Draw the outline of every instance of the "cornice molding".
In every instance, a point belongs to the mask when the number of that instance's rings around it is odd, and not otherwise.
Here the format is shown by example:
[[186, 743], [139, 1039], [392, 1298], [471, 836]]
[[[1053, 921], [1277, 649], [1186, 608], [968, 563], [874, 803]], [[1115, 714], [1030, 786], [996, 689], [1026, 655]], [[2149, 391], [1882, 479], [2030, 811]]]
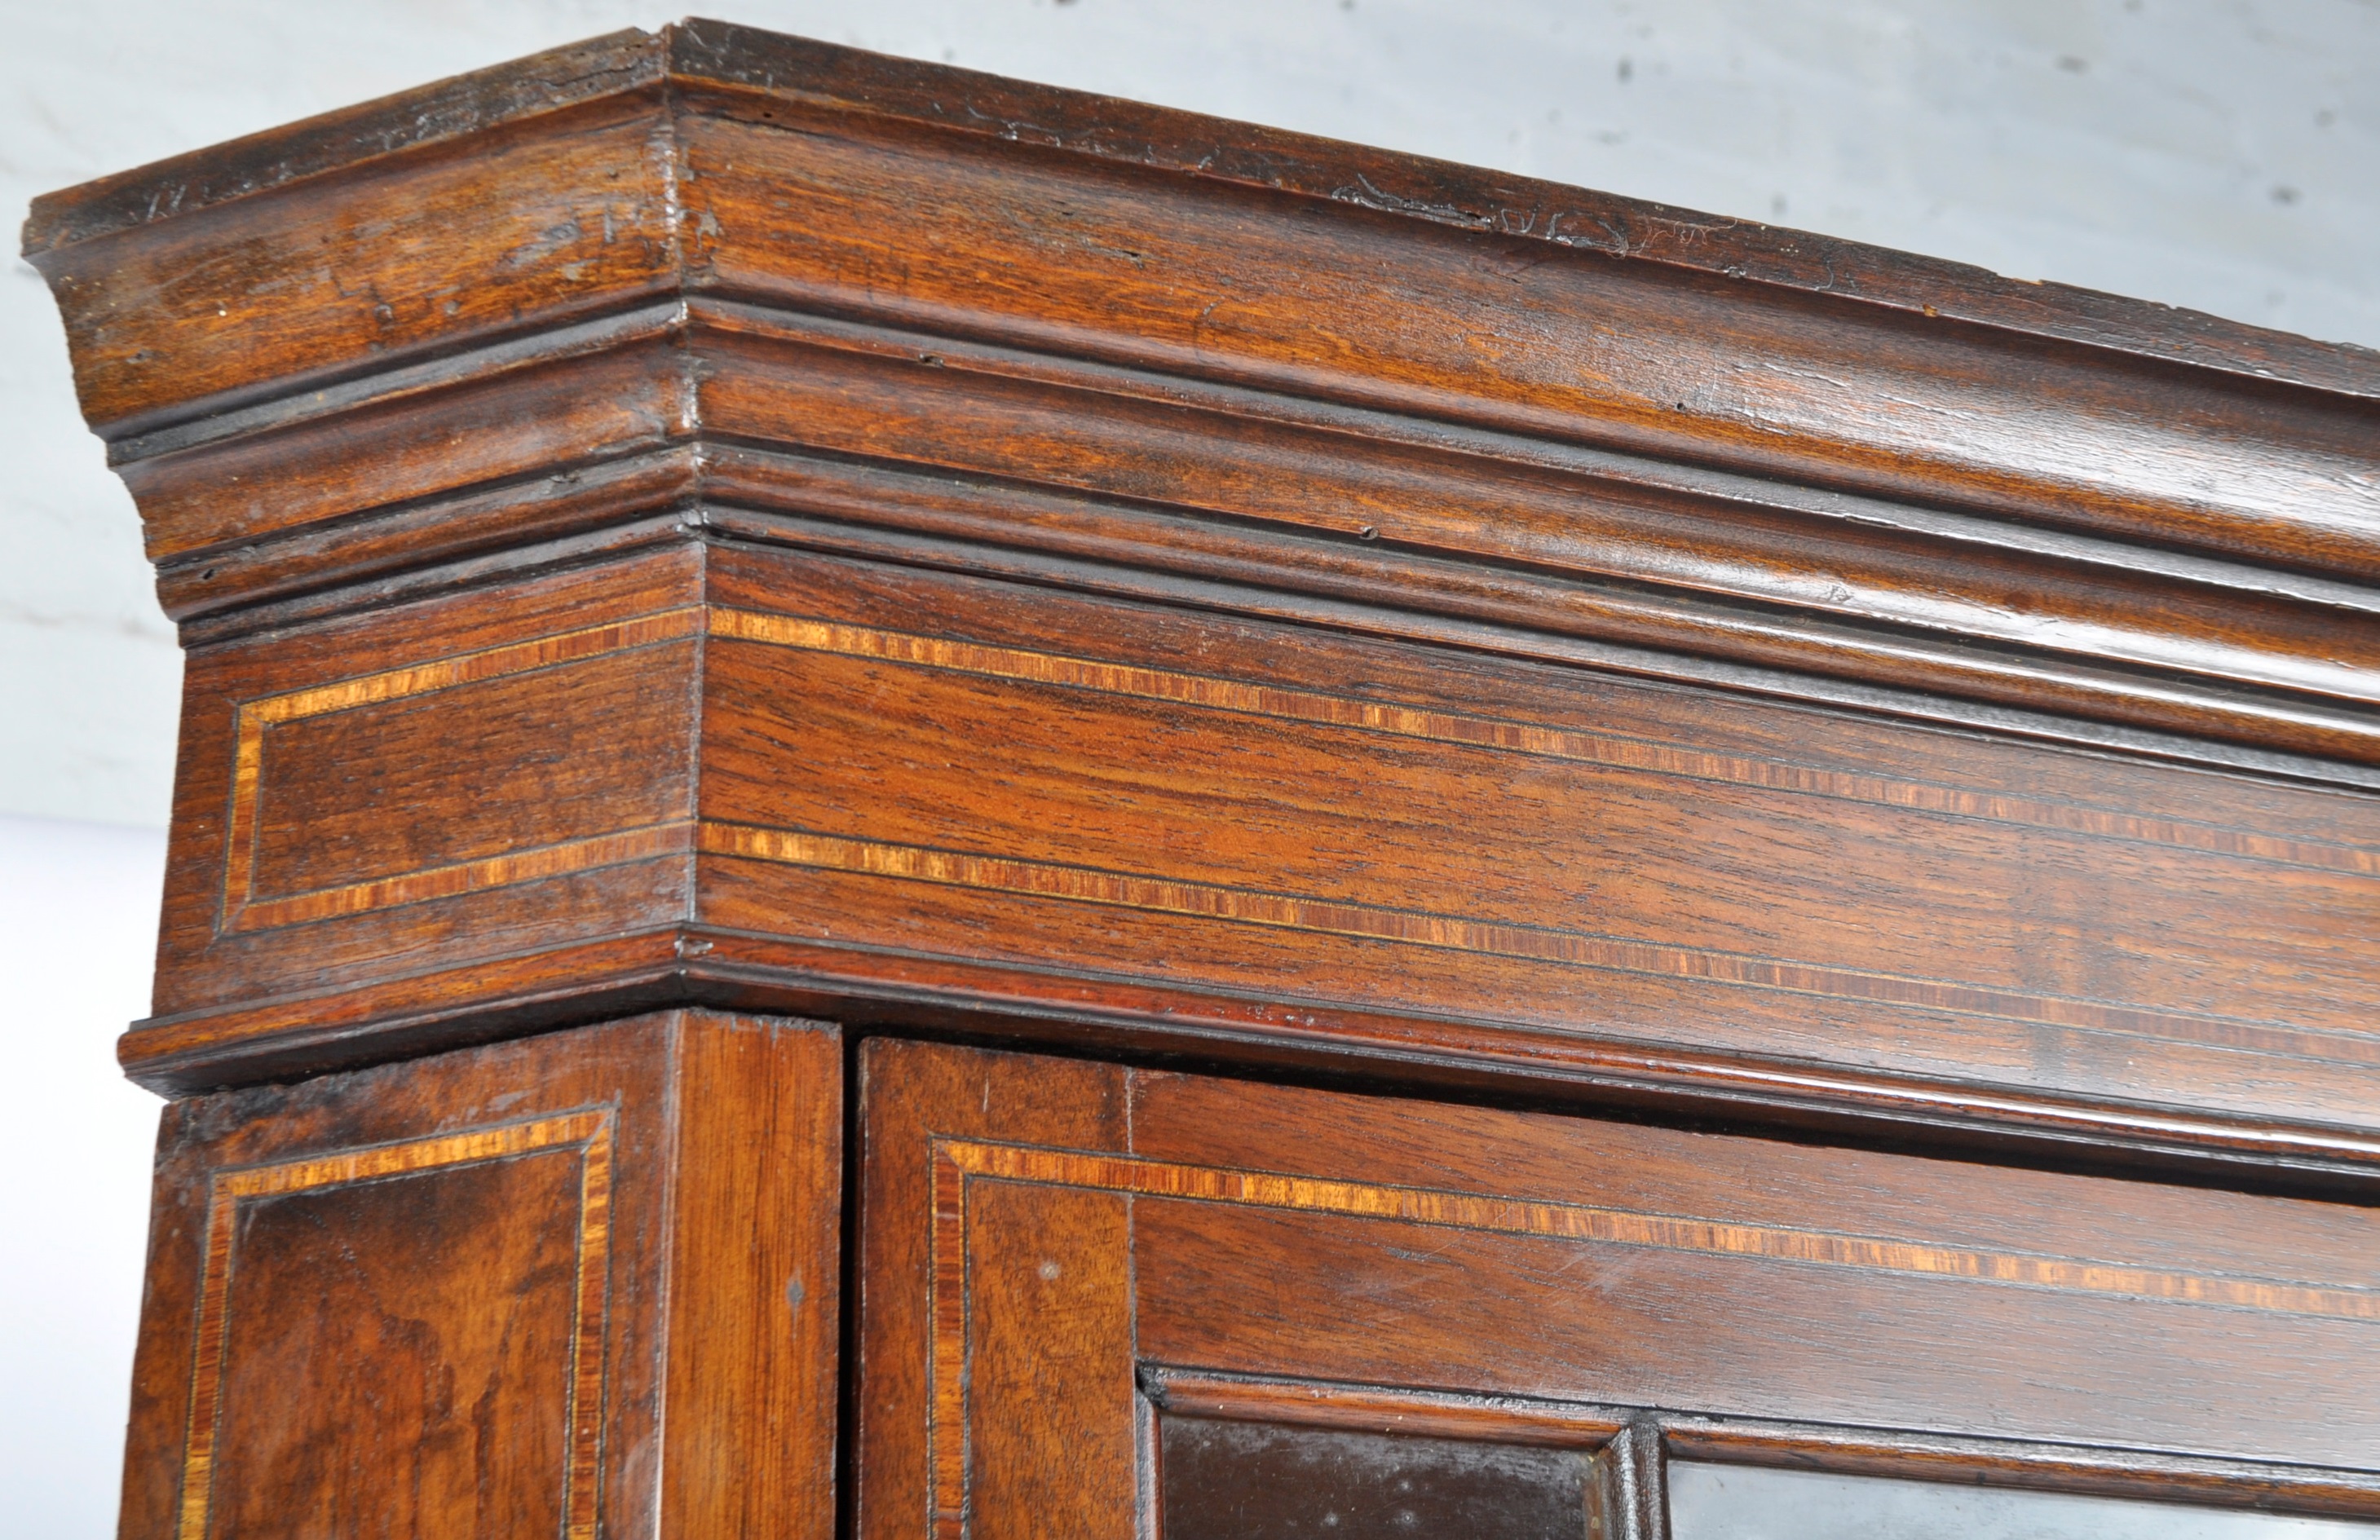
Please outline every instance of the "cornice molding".
[[[67, 310], [87, 408], [141, 507], [165, 605], [200, 640], [388, 594], [393, 584], [662, 517], [696, 539], [742, 509], [897, 529], [979, 548], [992, 568], [1016, 548], [1184, 580], [1274, 589], [1760, 670], [1781, 693], [1840, 700], [1842, 685], [1908, 694], [2092, 725], [2081, 736], [2121, 748], [2128, 734], [2220, 744], [2212, 759], [2363, 784], [2380, 748], [2380, 356], [1785, 232], [1235, 124], [698, 21], [594, 41], [42, 199], [26, 237]], [[979, 490], [968, 531], [897, 506], [953, 480]], [[873, 405], [844, 411], [817, 382], [828, 373]]]
[[2380, 397], [2380, 352], [2312, 340], [2192, 311], [2061, 285], [2007, 279], [1981, 268], [1559, 184], [941, 65], [931, 65], [709, 19], [690, 18], [652, 33], [628, 29], [129, 170], [34, 200], [22, 236], [28, 257], [598, 100], [661, 86], [741, 94], [1036, 145], [1193, 177], [1345, 202], [1396, 215], [1719, 275], [2357, 395]]
[[65, 312], [84, 406], [140, 506], [163, 599], [191, 654], [155, 1016], [123, 1045], [135, 1076], [176, 1092], [331, 1069], [665, 1003], [697, 1002], [1821, 1125], [2363, 1183], [2372, 1172], [2371, 917], [2380, 722], [2380, 357], [1883, 252], [1213, 120], [700, 23], [605, 39], [42, 200], [28, 239]]

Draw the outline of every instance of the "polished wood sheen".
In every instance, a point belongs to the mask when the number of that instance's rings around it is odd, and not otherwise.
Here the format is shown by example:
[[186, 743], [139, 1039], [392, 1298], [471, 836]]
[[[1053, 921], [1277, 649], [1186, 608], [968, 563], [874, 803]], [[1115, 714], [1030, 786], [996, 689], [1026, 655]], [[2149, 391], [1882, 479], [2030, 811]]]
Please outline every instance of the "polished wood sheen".
[[129, 1437], [123, 1534], [137, 1540], [370, 1535], [707, 1534], [832, 1534], [843, 1054], [832, 1027], [679, 1012], [324, 1078], [177, 1102], [165, 1115]]
[[2380, 1517], [2380, 355], [1812, 236], [695, 20], [600, 39], [37, 200], [24, 247], [59, 301], [84, 412], [130, 490], [188, 661], [153, 1012], [120, 1045], [131, 1075], [169, 1095], [127, 1475], [127, 1536], [1139, 1536], [1443, 1531], [1688, 1540], [1769, 1503], [1896, 1539], [1976, 1525], [2194, 1525], [2207, 1536], [2353, 1534]]
[[1208, 1051], [1576, 1096], [1767, 1109], [2308, 1170], [2369, 1169], [2380, 854], [2369, 525], [2380, 369], [2364, 354], [1805, 237], [699, 22], [624, 35], [42, 200], [26, 239], [65, 307], [86, 408], [133, 489], [192, 660], [156, 1016], [125, 1041], [136, 1077], [181, 1091], [315, 1071], [623, 1010], [687, 1001]]
[[1502, 1445], [1602, 1451], [1599, 1506], [1611, 1534], [1645, 1534], [1621, 1485], [1620, 1435], [1647, 1425], [1658, 1460], [1680, 1452], [1755, 1463], [2366, 1515], [2380, 1512], [2380, 1421], [2367, 1389], [2380, 1364], [2380, 1295], [2368, 1285], [2380, 1231], [2369, 1208], [2178, 1189], [1476, 1109], [1443, 1107], [883, 1041], [864, 1055], [867, 1240], [861, 1261], [861, 1535], [1028, 1534], [1057, 1512], [1072, 1535], [1133, 1535], [1135, 1462], [1179, 1443], [1174, 1416], [1475, 1441], [1480, 1463]]
[[[480, 1533], [511, 1524], [581, 1537], [594, 1534], [600, 1459], [613, 1142], [609, 1118], [600, 1111], [219, 1174], [212, 1184], [195, 1328], [194, 1374], [178, 1533], [300, 1534], [321, 1522], [338, 1532], [389, 1522], [400, 1532], [434, 1527], [458, 1512]], [[292, 1404], [283, 1394], [292, 1366], [334, 1367], [337, 1375]], [[410, 1467], [402, 1485], [384, 1479], [391, 1463]]]

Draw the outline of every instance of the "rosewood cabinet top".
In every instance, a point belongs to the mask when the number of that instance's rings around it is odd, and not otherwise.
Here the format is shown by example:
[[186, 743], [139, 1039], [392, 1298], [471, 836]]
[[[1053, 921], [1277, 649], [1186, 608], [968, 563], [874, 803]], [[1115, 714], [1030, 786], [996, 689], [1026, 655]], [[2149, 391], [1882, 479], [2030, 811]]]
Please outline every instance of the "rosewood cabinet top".
[[2380, 357], [2143, 304], [1550, 185], [698, 21], [598, 40], [41, 199], [24, 237], [65, 313], [84, 409], [139, 502], [164, 600], [192, 650], [156, 1013], [125, 1040], [133, 1073], [180, 1091], [298, 1073], [651, 1005], [690, 1001], [1572, 1095], [2340, 1173], [2380, 1160]]

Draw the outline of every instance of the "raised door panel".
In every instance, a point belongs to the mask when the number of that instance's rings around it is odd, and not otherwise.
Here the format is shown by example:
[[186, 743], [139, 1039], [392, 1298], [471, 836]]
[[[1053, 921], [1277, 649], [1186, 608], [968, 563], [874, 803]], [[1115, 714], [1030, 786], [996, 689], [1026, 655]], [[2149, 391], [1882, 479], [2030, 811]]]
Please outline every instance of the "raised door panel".
[[[1072, 1535], [1216, 1533], [1218, 1506], [1272, 1482], [1284, 1502], [1308, 1501], [1333, 1473], [1369, 1492], [1410, 1479], [1418, 1503], [1457, 1512], [1482, 1468], [1509, 1501], [1569, 1511], [1614, 1534], [1645, 1534], [1669, 1457], [2107, 1498], [2380, 1518], [2380, 1295], [2370, 1276], [2380, 1236], [2369, 1208], [1553, 1116], [1463, 1108], [886, 1042], [866, 1056], [861, 1505], [866, 1537], [1024, 1534], [1056, 1511]], [[1454, 1441], [1452, 1456], [1425, 1442], [1364, 1449], [1362, 1437]], [[1264, 1430], [1243, 1448], [1208, 1424]]]

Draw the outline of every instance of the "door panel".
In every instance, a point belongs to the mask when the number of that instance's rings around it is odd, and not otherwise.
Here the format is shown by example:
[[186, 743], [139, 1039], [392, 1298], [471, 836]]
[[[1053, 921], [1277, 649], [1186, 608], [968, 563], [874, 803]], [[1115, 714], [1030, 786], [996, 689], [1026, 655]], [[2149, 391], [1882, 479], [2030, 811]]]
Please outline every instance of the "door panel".
[[[866, 1051], [860, 1495], [864, 1535], [1110, 1535], [1306, 1533], [1321, 1514], [1469, 1513], [1488, 1489], [1515, 1513], [1573, 1513], [1579, 1534], [1658, 1530], [1666, 1451], [1761, 1466], [2355, 1516], [2380, 1515], [2380, 1292], [2370, 1280], [2380, 1235], [2367, 1208], [1533, 1114], [1443, 1106], [880, 1040]], [[1575, 1473], [1578, 1504], [1488, 1474], [1548, 1460]]]

